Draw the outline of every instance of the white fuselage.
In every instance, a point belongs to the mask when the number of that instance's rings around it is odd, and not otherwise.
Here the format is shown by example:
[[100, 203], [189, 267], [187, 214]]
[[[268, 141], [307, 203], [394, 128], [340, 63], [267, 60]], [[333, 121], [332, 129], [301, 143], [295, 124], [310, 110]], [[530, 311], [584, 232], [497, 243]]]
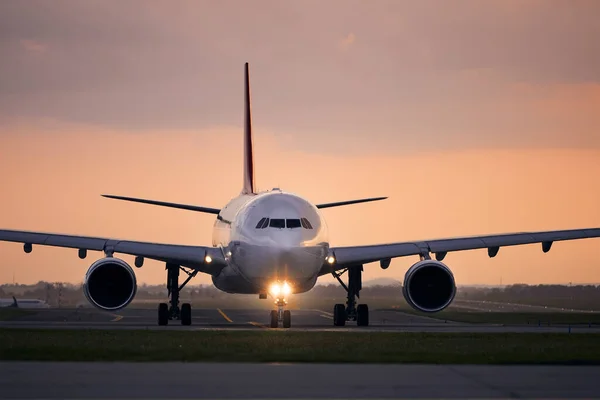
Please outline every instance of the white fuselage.
[[305, 292], [313, 288], [329, 251], [328, 235], [326, 223], [320, 212], [313, 204], [297, 195], [275, 189], [271, 191], [249, 195], [242, 195], [231, 200], [220, 212], [213, 229], [213, 246], [222, 248], [228, 265], [218, 275], [213, 277], [213, 283], [219, 289], [226, 292], [251, 294], [266, 293], [273, 282], [287, 282], [291, 287], [293, 293]]

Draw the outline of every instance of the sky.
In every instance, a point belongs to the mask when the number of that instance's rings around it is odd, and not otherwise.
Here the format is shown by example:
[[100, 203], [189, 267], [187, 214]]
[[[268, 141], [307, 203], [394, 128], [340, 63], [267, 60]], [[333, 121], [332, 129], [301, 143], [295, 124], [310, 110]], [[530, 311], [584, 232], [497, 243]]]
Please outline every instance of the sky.
[[[31, 230], [179, 244], [210, 245], [213, 216], [104, 199], [99, 194], [108, 193], [220, 208], [241, 191], [242, 178], [243, 63], [250, 63], [257, 183], [261, 190], [280, 187], [318, 203], [373, 196], [390, 196], [386, 201], [324, 210], [332, 245], [369, 244], [504, 232], [600, 227], [600, 41], [600, 3], [594, 0], [386, 1], [235, 1], [26, 1], [0, 1], [0, 228]], [[503, 248], [493, 260], [482, 250], [449, 254], [445, 260], [459, 284], [600, 282], [600, 241], [591, 239], [556, 243], [547, 255], [536, 245]], [[74, 250], [35, 246], [29, 255], [16, 243], [0, 243], [0, 282], [34, 283], [40, 280], [81, 282], [88, 265], [102, 254], [92, 252], [81, 261]], [[400, 279], [417, 258], [396, 258], [385, 272], [375, 264], [366, 265], [364, 279], [383, 277]], [[140, 282], [164, 283], [166, 274], [160, 262], [147, 261], [136, 273]], [[209, 276], [197, 276], [193, 283], [210, 283]]]

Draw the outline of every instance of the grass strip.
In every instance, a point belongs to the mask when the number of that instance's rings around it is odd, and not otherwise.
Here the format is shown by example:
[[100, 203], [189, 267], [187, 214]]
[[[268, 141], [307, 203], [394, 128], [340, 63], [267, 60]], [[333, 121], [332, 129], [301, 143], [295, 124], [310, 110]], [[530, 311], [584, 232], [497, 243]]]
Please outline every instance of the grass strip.
[[306, 362], [349, 363], [422, 363], [517, 364], [600, 364], [600, 334], [512, 333], [434, 333], [344, 332], [240, 331], [152, 331], [17, 329], [0, 329], [0, 360], [89, 361], [202, 361], [225, 362]]
[[7, 307], [2, 307], [4, 308], [0, 308], [0, 321], [7, 321], [17, 319], [24, 316], [29, 315], [34, 313], [31, 311], [21, 309], [17, 308]]

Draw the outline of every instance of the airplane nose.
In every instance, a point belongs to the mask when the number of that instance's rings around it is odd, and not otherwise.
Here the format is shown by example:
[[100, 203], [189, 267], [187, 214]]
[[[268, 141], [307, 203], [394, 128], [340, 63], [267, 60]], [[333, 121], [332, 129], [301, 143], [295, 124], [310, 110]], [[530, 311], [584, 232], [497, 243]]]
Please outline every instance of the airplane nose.
[[302, 237], [300, 233], [296, 232], [285, 232], [285, 234], [277, 235], [272, 236], [272, 239], [276, 248], [277, 248], [281, 251], [288, 251], [296, 247], [300, 246], [302, 241]]
[[281, 266], [288, 266], [293, 264], [294, 260], [298, 258], [295, 254], [300, 250], [289, 246], [283, 246], [278, 249], [277, 264]]
[[234, 258], [245, 276], [252, 279], [264, 279], [271, 280], [276, 279], [283, 280], [310, 279], [316, 274], [319, 267], [320, 258], [316, 251], [296, 245], [285, 245], [280, 242], [276, 245], [266, 247], [246, 245], [243, 252], [238, 253], [234, 252]]

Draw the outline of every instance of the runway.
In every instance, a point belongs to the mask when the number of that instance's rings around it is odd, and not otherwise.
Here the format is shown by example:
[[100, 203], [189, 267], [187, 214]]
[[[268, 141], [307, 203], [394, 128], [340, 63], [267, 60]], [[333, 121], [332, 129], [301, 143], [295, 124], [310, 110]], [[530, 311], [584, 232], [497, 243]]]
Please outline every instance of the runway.
[[597, 380], [600, 375], [600, 367], [588, 366], [523, 366], [403, 365], [320, 364], [158, 363], [80, 363], [0, 362], [0, 398], [253, 398], [489, 398], [597, 398], [599, 394]]
[[[597, 386], [598, 366], [435, 365], [401, 364], [382, 365], [374, 364], [198, 363], [53, 362], [0, 362], [0, 398], [261, 398], [594, 398], [600, 395]], [[157, 326], [156, 309], [127, 308], [115, 314], [87, 308], [74, 309], [39, 309], [16, 320], [0, 322], [1, 328], [107, 329], [138, 329], [196, 331], [203, 330], [268, 330], [268, 309], [193, 309], [193, 326], [182, 326], [175, 320], [167, 326]], [[331, 312], [316, 310], [292, 310], [292, 331], [487, 332], [569, 332], [567, 327], [508, 326], [451, 322], [394, 311], [370, 310], [370, 327], [358, 327], [352, 321], [345, 327], [333, 327]], [[600, 332], [600, 327], [571, 327], [571, 332]]]
[[[31, 310], [33, 314], [25, 315], [15, 320], [0, 321], [0, 328], [43, 328], [66, 329], [110, 329], [195, 330], [246, 330], [269, 329], [269, 312], [264, 309], [192, 309], [192, 326], [182, 326], [179, 321], [170, 321], [169, 326], [157, 326], [156, 309], [127, 308], [115, 313], [104, 312], [89, 308], [71, 309], [43, 309]], [[438, 332], [533, 332], [596, 333], [600, 332], [600, 326], [595, 325], [553, 326], [484, 324], [461, 323], [414, 315], [399, 311], [370, 310], [370, 325], [366, 327], [357, 327], [355, 322], [348, 322], [345, 327], [333, 327], [332, 313], [324, 310], [292, 310], [292, 330], [301, 331], [327, 331]]]

